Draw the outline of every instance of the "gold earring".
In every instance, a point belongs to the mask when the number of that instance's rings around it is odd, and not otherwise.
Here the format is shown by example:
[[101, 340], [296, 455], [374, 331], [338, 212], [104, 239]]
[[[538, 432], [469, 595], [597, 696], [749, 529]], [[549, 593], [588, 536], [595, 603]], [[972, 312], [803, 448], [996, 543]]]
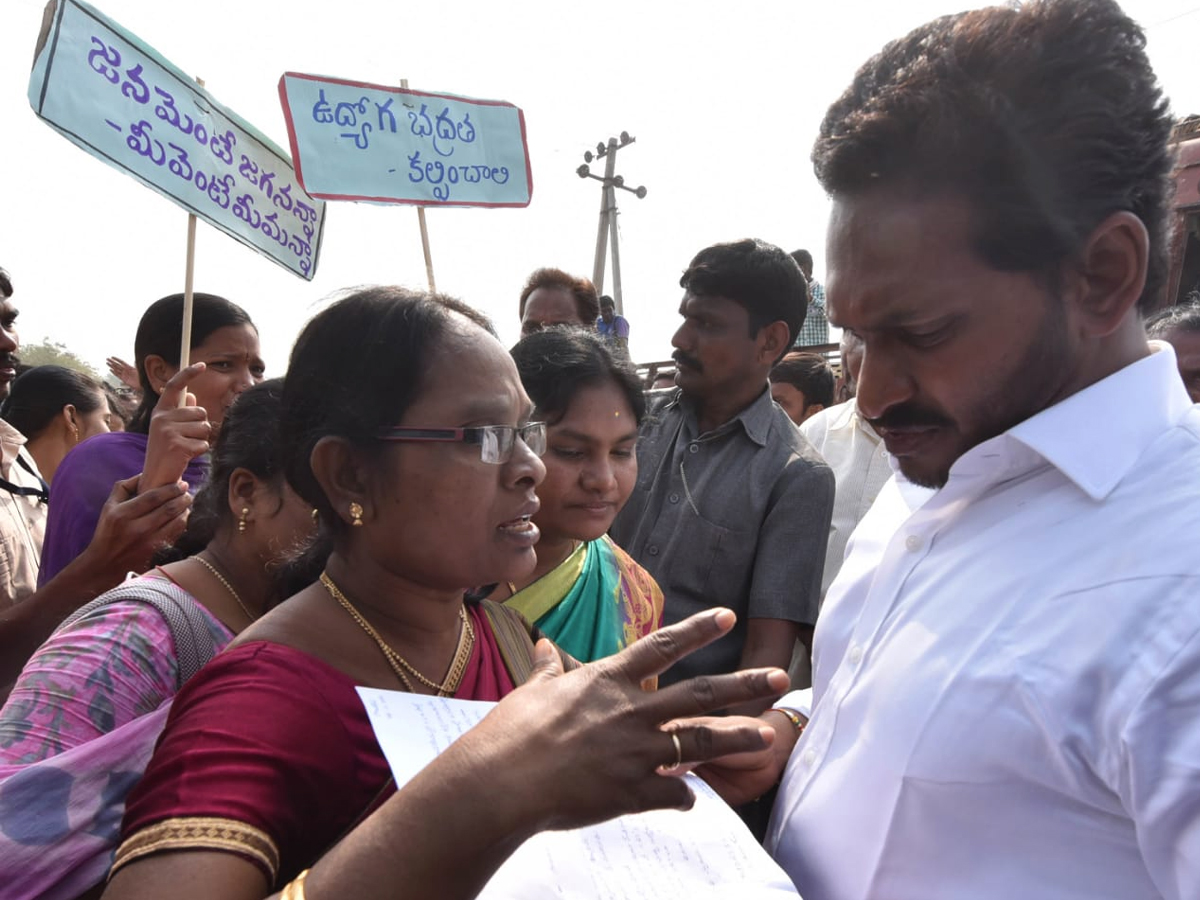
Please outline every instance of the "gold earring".
[[238, 527], [239, 533], [244, 533], [247, 529], [249, 509], [244, 507], [241, 511], [239, 518]]
[[352, 525], [355, 527], [362, 527], [363, 523], [362, 519], [363, 513], [363, 507], [357, 502], [352, 502], [349, 507], [349, 512], [352, 519]]
[[311, 510], [311, 518], [314, 524], [319, 524], [319, 511], [316, 507]]

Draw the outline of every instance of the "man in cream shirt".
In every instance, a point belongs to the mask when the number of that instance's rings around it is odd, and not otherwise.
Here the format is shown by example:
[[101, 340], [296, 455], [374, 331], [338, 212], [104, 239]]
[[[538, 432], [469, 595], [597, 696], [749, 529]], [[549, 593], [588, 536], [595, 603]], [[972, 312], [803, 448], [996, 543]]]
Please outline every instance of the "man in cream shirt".
[[[856, 531], [817, 624], [811, 708], [801, 693], [778, 704], [812, 716], [800, 737], [784, 713], [767, 712], [779, 735], [773, 764], [739, 776], [748, 794], [786, 763], [766, 843], [806, 900], [1196, 899], [1200, 890], [1200, 417], [1183, 388], [1169, 344], [1147, 345], [1141, 317], [1160, 301], [1166, 270], [1170, 117], [1146, 58], [1142, 31], [1110, 0], [1037, 0], [941, 18], [884, 47], [830, 109], [813, 152], [817, 176], [833, 200], [826, 258], [830, 320], [864, 339], [857, 409], [881, 436], [898, 469]], [[906, 493], [912, 483], [937, 490], [921, 504]]]
[[[36, 590], [41, 549], [46, 523], [47, 488], [25, 446], [26, 438], [5, 421], [0, 420], [0, 608], [11, 606], [23, 600]], [[16, 375], [18, 340], [15, 324], [18, 313], [12, 302], [13, 286], [8, 272], [0, 267], [0, 401], [6, 399]]]
[[[835, 478], [835, 499], [821, 589], [822, 602], [842, 563], [849, 536], [872, 505], [892, 471], [882, 439], [859, 413], [854, 396], [849, 400], [818, 412], [800, 424], [801, 432], [831, 467]], [[853, 393], [862, 361], [861, 342], [851, 332], [843, 332], [840, 352], [843, 378]]]

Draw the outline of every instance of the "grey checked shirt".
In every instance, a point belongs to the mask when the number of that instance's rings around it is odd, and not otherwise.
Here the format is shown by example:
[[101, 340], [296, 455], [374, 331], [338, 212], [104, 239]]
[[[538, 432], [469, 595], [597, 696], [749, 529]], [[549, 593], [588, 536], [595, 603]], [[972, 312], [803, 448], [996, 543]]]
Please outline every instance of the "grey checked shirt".
[[734, 671], [739, 663], [748, 618], [779, 618], [807, 624], [815, 623], [834, 496], [833, 473], [767, 391], [735, 418], [707, 434], [699, 434], [696, 416], [678, 389], [651, 392], [638, 444], [639, 479], [632, 496], [610, 529], [611, 537], [655, 577], [665, 595], [664, 625], [677, 622], [700, 610], [723, 605], [736, 611], [739, 622], [731, 634], [685, 658], [659, 680], [663, 685], [694, 675]]

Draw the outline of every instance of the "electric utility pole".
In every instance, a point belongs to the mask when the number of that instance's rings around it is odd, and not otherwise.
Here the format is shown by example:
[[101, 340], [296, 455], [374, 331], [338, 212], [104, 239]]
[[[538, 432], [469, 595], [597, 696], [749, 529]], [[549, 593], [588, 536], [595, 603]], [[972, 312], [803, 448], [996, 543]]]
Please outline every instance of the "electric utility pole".
[[[646, 196], [647, 190], [643, 185], [635, 189], [625, 186], [623, 176], [615, 174], [616, 153], [620, 149], [633, 143], [636, 139], [623, 130], [619, 138], [610, 137], [607, 144], [599, 142], [594, 155], [590, 150], [584, 153], [585, 164], [580, 166], [576, 171], [580, 178], [591, 178], [602, 182], [602, 195], [593, 272], [593, 282], [599, 295], [603, 293], [604, 270], [608, 239], [611, 234], [612, 252], [613, 296], [616, 314], [623, 314], [623, 306], [620, 273], [617, 220], [618, 211], [615, 196], [615, 189], [619, 188], [633, 193], [640, 199]], [[589, 164], [595, 159], [605, 159], [605, 173], [603, 177], [591, 174]]]

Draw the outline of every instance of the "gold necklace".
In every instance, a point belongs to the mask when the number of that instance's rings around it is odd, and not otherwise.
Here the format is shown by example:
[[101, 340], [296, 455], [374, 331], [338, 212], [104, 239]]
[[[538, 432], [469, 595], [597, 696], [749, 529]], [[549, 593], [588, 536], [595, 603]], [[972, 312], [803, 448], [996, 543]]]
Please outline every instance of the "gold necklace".
[[436, 691], [438, 696], [451, 696], [458, 688], [470, 657], [475, 638], [474, 628], [464, 609], [459, 607], [461, 626], [458, 643], [451, 667], [444, 681], [440, 684], [427, 678], [390, 646], [382, 638], [339, 589], [326, 572], [321, 572], [320, 580], [334, 600], [346, 610], [363, 630], [374, 640], [392, 669], [408, 690], [413, 693], [413, 685], [406, 675], [406, 671], [412, 675], [422, 684]]
[[256, 621], [258, 617], [252, 614], [243, 602], [237, 592], [226, 578], [210, 563], [201, 556], [197, 555], [190, 558], [200, 563], [211, 572], [214, 577], [219, 581], [233, 598], [239, 607], [252, 623]]

